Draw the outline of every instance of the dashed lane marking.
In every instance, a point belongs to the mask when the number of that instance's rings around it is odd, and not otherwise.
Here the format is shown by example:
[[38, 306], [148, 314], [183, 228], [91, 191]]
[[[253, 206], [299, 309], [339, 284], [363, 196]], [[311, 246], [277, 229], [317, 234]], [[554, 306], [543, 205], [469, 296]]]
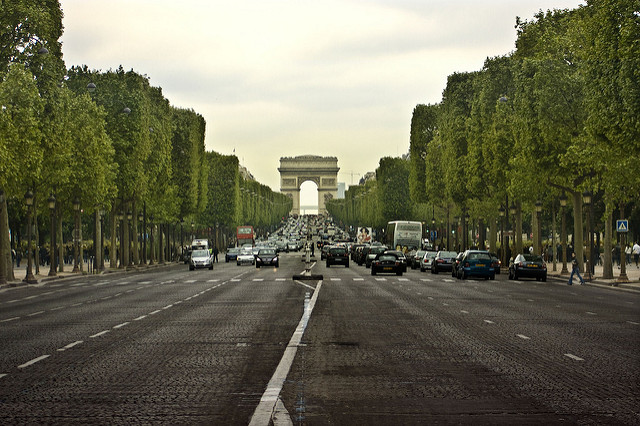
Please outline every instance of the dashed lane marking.
[[8, 375], [7, 373], [0, 373], [0, 379]]
[[409, 281], [409, 279], [407, 278], [398, 278], [398, 281]]
[[591, 315], [596, 315], [598, 314], [593, 312], [587, 311], [586, 314]]
[[188, 283], [194, 283], [197, 281], [195, 280], [186, 280], [183, 282]]
[[129, 322], [126, 322], [119, 324], [113, 327], [114, 329], [118, 329], [123, 327], [129, 324]]
[[8, 322], [17, 320], [21, 318], [22, 317], [11, 317], [13, 318], [3, 319], [5, 320], [0, 320], [0, 323]]
[[461, 310], [460, 312], [464, 314], [469, 314], [469, 312], [465, 310]]
[[530, 337], [526, 336], [527, 335], [517, 334], [516, 336], [524, 340], [530, 340]]
[[576, 361], [584, 361], [584, 359], [572, 354], [568, 353], [564, 355]]
[[89, 336], [91, 338], [96, 338], [104, 335], [110, 332], [112, 330], [105, 330], [103, 331], [102, 331], [93, 335]]
[[275, 281], [286, 281], [286, 278], [276, 278]]
[[143, 315], [141, 316], [140, 316], [136, 318], [133, 319], [133, 321], [138, 321], [143, 319], [147, 317], [147, 315]]
[[83, 341], [77, 341], [67, 345], [62, 348], [57, 349], [57, 351], [62, 352], [66, 350], [74, 347], [78, 345], [83, 343]]
[[386, 278], [375, 278], [376, 281], [386, 281]]
[[445, 279], [442, 281], [447, 282], [455, 282], [455, 280], [451, 279]]
[[640, 323], [639, 323], [632, 321], [627, 321], [627, 323], [634, 325], [640, 325]]
[[353, 281], [364, 281], [364, 278], [353, 278]]
[[35, 312], [27, 315], [29, 317], [30, 317], [34, 316], [39, 315], [45, 312], [46, 311], [37, 311], [39, 312]]
[[490, 324], [495, 324], [493, 321], [489, 320], [484, 320], [485, 323]]
[[330, 278], [331, 281], [341, 281], [341, 278], [335, 277]]
[[18, 366], [17, 368], [22, 369], [30, 366], [47, 358], [51, 356], [49, 355], [42, 355], [42, 356], [35, 358], [23, 364]]
[[262, 278], [254, 278], [253, 281], [256, 282], [261, 282], [265, 280]]
[[218, 279], [212, 279], [210, 280], [206, 281], [208, 282], [217, 282], [220, 280]]
[[154, 315], [162, 311], [160, 310], [156, 310], [154, 311], [149, 313], [149, 315]]

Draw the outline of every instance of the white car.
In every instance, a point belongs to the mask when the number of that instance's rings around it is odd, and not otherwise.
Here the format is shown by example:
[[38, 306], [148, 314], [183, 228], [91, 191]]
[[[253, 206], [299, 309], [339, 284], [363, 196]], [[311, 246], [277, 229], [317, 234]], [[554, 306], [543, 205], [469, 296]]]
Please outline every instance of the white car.
[[213, 258], [208, 249], [200, 249], [198, 250], [193, 250], [190, 257], [189, 264], [189, 269], [194, 270], [200, 268], [207, 268], [211, 270], [213, 269]]
[[255, 258], [252, 247], [246, 247], [242, 249], [242, 250], [237, 256], [237, 265], [239, 266], [245, 264], [253, 265], [255, 261]]
[[424, 255], [420, 261], [420, 268], [421, 272], [424, 272], [431, 269], [431, 264], [437, 252], [433, 251], [426, 251]]

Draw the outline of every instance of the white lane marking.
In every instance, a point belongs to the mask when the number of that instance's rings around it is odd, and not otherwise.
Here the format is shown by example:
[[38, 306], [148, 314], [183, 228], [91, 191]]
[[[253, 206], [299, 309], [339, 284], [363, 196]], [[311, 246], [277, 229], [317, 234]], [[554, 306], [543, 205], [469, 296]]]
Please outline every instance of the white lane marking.
[[256, 408], [249, 424], [250, 426], [265, 425], [269, 424], [273, 412], [279, 398], [280, 393], [295, 357], [298, 347], [301, 346], [301, 340], [317, 300], [322, 284], [320, 280], [310, 300], [305, 300], [305, 306], [303, 314], [298, 325], [287, 347], [281, 360], [269, 382], [265, 391], [262, 396], [259, 404]]
[[364, 278], [353, 278], [353, 281], [364, 281]]
[[315, 287], [312, 286], [300, 281], [296, 280], [295, 282], [298, 284], [299, 284], [310, 289], [315, 290]]
[[428, 300], [432, 300], [433, 302], [434, 298], [430, 296], [429, 296], [428, 295]]
[[28, 300], [33, 299], [37, 297], [39, 297], [39, 295], [31, 295], [33, 296], [29, 296], [23, 299], [24, 300]]
[[19, 301], [19, 299], [15, 299], [13, 300], [11, 300], [4, 303], [8, 304], [15, 303]]
[[445, 279], [442, 281], [447, 282], [455, 282], [455, 280], [451, 279]]
[[528, 302], [534, 302], [534, 300], [532, 299], [527, 299]]
[[640, 325], [639, 323], [632, 321], [627, 321], [627, 323], [634, 325]]
[[51, 356], [49, 355], [42, 355], [42, 356], [35, 358], [23, 364], [18, 366], [19, 369], [25, 368], [32, 365], [49, 357]]
[[563, 354], [566, 356], [576, 361], [583, 361], [585, 360], [575, 355], [567, 353], [568, 354]]
[[530, 340], [530, 337], [526, 336], [527, 335], [517, 334], [516, 336], [524, 340]]
[[66, 350], [83, 343], [83, 341], [77, 341], [72, 343], [71, 343], [67, 345], [62, 348], [56, 350], [61, 352]]
[[20, 319], [20, 317], [11, 317], [13, 318], [3, 319], [5, 320], [0, 320], [0, 323], [8, 322]]
[[494, 324], [494, 322], [490, 320], [484, 320], [484, 322], [490, 324]]
[[593, 312], [587, 311], [586, 314], [591, 315], [596, 315], [598, 314]]
[[129, 290], [128, 290], [124, 293], [130, 293], [135, 291], [135, 289], [131, 289]]
[[113, 296], [113, 297], [117, 297], [122, 295], [124, 293], [120, 292], [122, 293], [118, 293]]
[[93, 335], [89, 336], [91, 338], [96, 338], [104, 335], [110, 332], [112, 330], [105, 330], [103, 331], [102, 331]]
[[256, 282], [261, 282], [265, 280], [262, 278], [254, 278], [253, 281]]
[[460, 312], [464, 314], [469, 314], [469, 312], [465, 310], [461, 310]]
[[449, 304], [448, 303], [444, 303], [443, 301], [442, 305], [445, 306], [449, 306]]
[[78, 303], [70, 305], [71, 307], [75, 307], [83, 305], [83, 302], [79, 302], [81, 303]]
[[0, 373], [0, 379], [8, 375], [7, 373]]
[[182, 303], [184, 301], [178, 301], [174, 302], [174, 305], [177, 305]]
[[137, 287], [136, 290], [140, 290], [146, 288], [143, 286], [139, 287]]
[[218, 279], [212, 279], [210, 280], [206, 281], [208, 282], [217, 282], [220, 280]]
[[386, 281], [386, 278], [375, 278], [376, 281]]
[[143, 315], [141, 316], [140, 316], [136, 318], [133, 319], [133, 321], [138, 321], [143, 319], [147, 317], [147, 315]]
[[149, 313], [149, 315], [154, 315], [162, 311], [160, 310], [156, 310], [154, 311]]
[[398, 278], [398, 281], [409, 281], [409, 279], [407, 278]]
[[56, 293], [53, 291], [48, 292], [42, 293], [42, 295], [48, 295]]
[[26, 315], [29, 317], [30, 317], [34, 316], [39, 315], [45, 312], [46, 311], [40, 311]]
[[129, 322], [126, 322], [119, 324], [113, 327], [114, 329], [118, 329], [123, 327], [129, 324]]
[[275, 281], [286, 281], [286, 278], [276, 278]]
[[60, 306], [55, 308], [50, 309], [50, 311], [54, 311], [59, 310], [64, 308], [64, 306]]
[[341, 281], [341, 278], [335, 277], [330, 278], [331, 281]]
[[169, 305], [168, 305], [162, 308], [164, 310], [168, 309], [174, 306], [175, 305], [171, 304]]
[[108, 296], [101, 298], [101, 300], [108, 300], [112, 298], [112, 296]]
[[195, 280], [186, 280], [183, 282], [188, 283], [194, 283], [197, 281]]
[[[143, 281], [139, 282], [139, 284], [150, 284], [153, 282], [149, 281]], [[128, 282], [124, 282], [121, 284], [128, 284]]]

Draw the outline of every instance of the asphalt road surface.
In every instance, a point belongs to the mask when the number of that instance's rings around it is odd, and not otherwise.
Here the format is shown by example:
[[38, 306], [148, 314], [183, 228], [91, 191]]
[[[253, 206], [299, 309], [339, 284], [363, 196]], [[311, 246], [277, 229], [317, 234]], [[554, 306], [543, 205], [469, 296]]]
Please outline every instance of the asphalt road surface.
[[291, 277], [305, 269], [299, 253], [284, 254], [279, 269], [220, 263], [212, 270], [188, 271], [187, 265], [174, 265], [146, 271], [81, 277], [0, 291], [0, 424], [269, 424], [268, 415], [275, 409], [275, 424], [339, 425], [458, 424], [640, 424], [640, 294], [586, 286], [568, 286], [558, 282], [508, 281], [503, 273], [494, 281], [453, 279], [448, 273], [436, 275], [409, 270], [405, 275], [370, 275], [370, 270], [352, 263], [351, 267], [315, 265], [312, 272], [324, 275], [323, 281], [294, 281]]

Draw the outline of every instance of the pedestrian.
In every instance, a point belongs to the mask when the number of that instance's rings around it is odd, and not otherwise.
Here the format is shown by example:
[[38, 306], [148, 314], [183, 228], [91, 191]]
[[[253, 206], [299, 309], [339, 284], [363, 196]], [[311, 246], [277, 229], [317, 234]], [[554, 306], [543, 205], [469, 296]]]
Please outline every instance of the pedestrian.
[[584, 281], [580, 274], [578, 262], [576, 258], [575, 253], [572, 253], [572, 262], [571, 260], [572, 265], [572, 269], [568, 284], [568, 285], [572, 285], [572, 282], [574, 274], [576, 274], [580, 281], [580, 284], [583, 285]]
[[625, 249], [626, 264], [631, 265], [631, 261], [632, 247], [629, 245], [627, 245], [627, 246]]
[[20, 266], [21, 261], [22, 257], [22, 254], [20, 249], [17, 249], [16, 252], [16, 267], [19, 268]]
[[217, 263], [218, 263], [218, 256], [219, 250], [218, 252], [217, 246], [214, 246], [213, 250], [214, 262]]
[[633, 254], [634, 256], [637, 269], [639, 268], [640, 250], [640, 244], [636, 241], [632, 249]]

